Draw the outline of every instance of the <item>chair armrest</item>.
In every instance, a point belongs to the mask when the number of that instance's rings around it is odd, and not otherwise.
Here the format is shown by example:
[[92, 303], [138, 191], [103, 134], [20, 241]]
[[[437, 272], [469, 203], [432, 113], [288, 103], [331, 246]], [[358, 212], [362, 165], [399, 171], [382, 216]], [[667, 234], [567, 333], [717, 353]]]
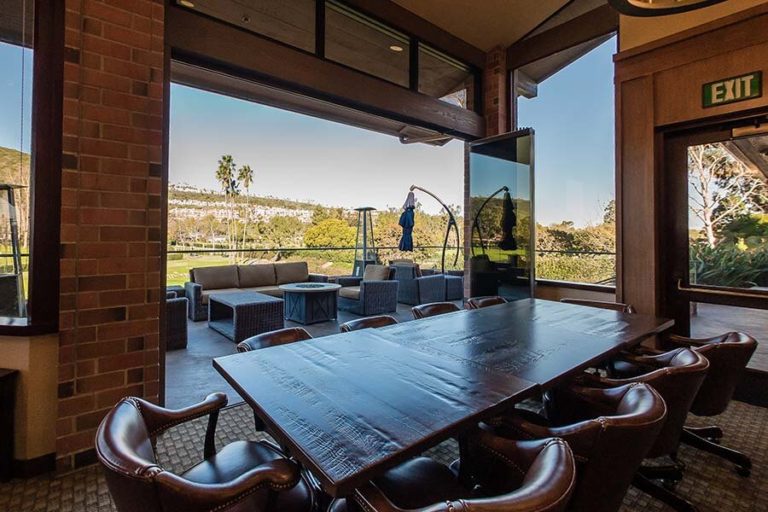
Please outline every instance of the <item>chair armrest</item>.
[[343, 287], [356, 286], [360, 285], [362, 281], [362, 277], [348, 276], [340, 276], [336, 278], [336, 283]]
[[664, 344], [669, 346], [672, 348], [688, 348], [705, 346], [710, 344], [717, 340], [717, 338], [705, 338], [703, 339], [691, 338], [675, 335], [669, 335], [663, 340]]
[[209, 420], [206, 432], [204, 451], [206, 458], [215, 454], [215, 431], [219, 412], [229, 401], [224, 393], [218, 392], [210, 394], [200, 403], [181, 409], [167, 409], [139, 398], [134, 398], [145, 421], [150, 437], [154, 438], [164, 431], [175, 426], [209, 414]]
[[327, 275], [321, 274], [316, 274], [310, 273], [308, 276], [308, 282], [316, 282], [325, 283], [329, 282], [329, 278]]
[[159, 494], [164, 510], [183, 510], [187, 512], [198, 512], [223, 509], [250, 495], [253, 491], [264, 488], [274, 492], [280, 492], [294, 487], [300, 479], [300, 471], [297, 465], [287, 459], [277, 459], [256, 467], [225, 483], [217, 484], [202, 484], [190, 481], [180, 476], [164, 471], [159, 472], [155, 477], [156, 482], [160, 485]]

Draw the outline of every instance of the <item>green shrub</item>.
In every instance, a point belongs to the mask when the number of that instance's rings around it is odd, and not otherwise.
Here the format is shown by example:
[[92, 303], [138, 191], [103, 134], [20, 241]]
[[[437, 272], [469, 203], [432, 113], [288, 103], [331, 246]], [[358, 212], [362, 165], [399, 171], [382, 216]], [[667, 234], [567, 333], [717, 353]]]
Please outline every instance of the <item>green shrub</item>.
[[612, 280], [616, 277], [615, 258], [611, 255], [559, 255], [545, 254], [537, 257], [536, 262], [536, 278], [543, 279], [589, 283], [598, 283]]

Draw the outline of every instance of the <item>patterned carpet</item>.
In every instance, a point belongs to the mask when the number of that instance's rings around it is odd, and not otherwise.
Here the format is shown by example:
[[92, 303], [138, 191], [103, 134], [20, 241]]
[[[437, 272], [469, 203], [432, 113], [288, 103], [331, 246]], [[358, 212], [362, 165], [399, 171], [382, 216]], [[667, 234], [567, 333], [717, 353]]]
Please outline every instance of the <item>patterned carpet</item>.
[[[751, 406], [734, 401], [727, 412], [713, 420], [703, 421], [691, 416], [690, 423], [700, 425], [717, 424], [725, 430], [724, 445], [743, 451], [752, 457], [754, 466], [750, 479], [739, 477], [733, 470], [731, 465], [714, 456], [683, 446], [680, 455], [687, 466], [685, 478], [678, 486], [678, 492], [698, 505], [702, 512], [765, 512], [768, 508], [768, 409]], [[97, 512], [114, 510], [105, 482], [98, 467], [89, 467], [69, 474], [14, 481], [0, 485], [0, 512], [60, 511], [64, 512], [77, 511]], [[165, 434], [158, 442], [158, 455], [162, 465], [172, 471], [179, 471], [201, 459], [205, 420], [200, 419], [178, 427]], [[222, 411], [217, 434], [218, 447], [237, 439], [257, 439], [252, 429], [252, 413], [246, 405], [240, 405]], [[634, 489], [630, 489], [621, 511], [668, 511], [666, 507]], [[456, 446], [448, 442], [430, 450], [430, 455], [442, 461], [452, 461], [456, 456]]]

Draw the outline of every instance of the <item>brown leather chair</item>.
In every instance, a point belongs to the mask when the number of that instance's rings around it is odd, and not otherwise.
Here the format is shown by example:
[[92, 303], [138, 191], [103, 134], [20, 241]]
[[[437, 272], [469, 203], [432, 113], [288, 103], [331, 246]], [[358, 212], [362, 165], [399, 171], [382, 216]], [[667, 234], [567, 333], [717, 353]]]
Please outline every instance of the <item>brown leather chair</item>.
[[366, 317], [346, 322], [340, 325], [340, 332], [348, 332], [368, 328], [378, 328], [396, 324], [399, 322], [394, 317], [387, 315], [378, 315], [376, 316]]
[[651, 386], [640, 382], [617, 387], [604, 389], [572, 386], [558, 390], [556, 417], [547, 419], [524, 410], [496, 419], [493, 430], [502, 436], [517, 439], [530, 439], [556, 437], [564, 439], [573, 450], [577, 463], [577, 485], [568, 509], [572, 511], [613, 512], [618, 510], [636, 472], [658, 436], [666, 417], [666, 406], [663, 399]]
[[483, 308], [501, 304], [506, 304], [508, 301], [502, 297], [498, 296], [488, 296], [484, 297], [477, 297], [468, 299], [466, 303], [466, 309], [470, 310]]
[[411, 311], [415, 319], [420, 319], [458, 311], [462, 310], [460, 308], [451, 302], [436, 302], [432, 303], [424, 304], [412, 307]]
[[688, 413], [709, 369], [709, 362], [703, 355], [687, 348], [680, 348], [671, 351], [653, 355], [637, 356], [625, 353], [624, 358], [635, 365], [650, 369], [648, 373], [621, 379], [600, 377], [593, 374], [585, 374], [578, 379], [582, 384], [603, 387], [615, 387], [637, 382], [641, 382], [651, 385], [663, 398], [667, 406], [667, 416], [663, 426], [653, 446], [648, 453], [647, 458], [652, 459], [669, 455], [676, 464], [669, 466], [641, 466], [633, 481], [634, 486], [677, 510], [686, 511], [695, 511], [696, 507], [667, 488], [655, 484], [652, 480], [678, 481], [682, 479], [683, 465], [677, 462], [677, 452], [685, 421]]
[[[750, 359], [757, 348], [757, 341], [748, 334], [737, 332], [729, 332], [719, 336], [708, 338], [690, 338], [672, 335], [663, 342], [668, 347], [689, 347], [703, 355], [709, 360], [710, 366], [705, 379], [694, 401], [690, 412], [697, 416], [708, 417], [719, 415], [725, 411]], [[723, 432], [719, 427], [685, 427], [682, 436], [682, 442], [721, 457], [736, 464], [738, 473], [743, 476], [749, 476], [752, 465], [750, 458], [735, 450], [722, 446], [716, 442], [723, 437]]]
[[[547, 439], [531, 441], [515, 441], [501, 438], [480, 430], [472, 443], [472, 467], [477, 469], [469, 485], [462, 482], [450, 468], [425, 457], [416, 458], [397, 467], [355, 491], [353, 497], [363, 511], [392, 512], [464, 511], [501, 512], [523, 511], [556, 512], [565, 510], [574, 488], [575, 480], [575, 468], [573, 455], [567, 444], [562, 439]], [[346, 500], [340, 499], [332, 502], [329, 512], [347, 512]]]
[[305, 329], [298, 327], [291, 327], [259, 334], [251, 337], [244, 340], [237, 345], [237, 352], [245, 352], [281, 345], [312, 339], [312, 337]]
[[565, 303], [612, 310], [624, 313], [635, 314], [636, 312], [633, 306], [626, 304], [616, 302], [593, 300], [569, 298], [564, 298], [559, 301]]
[[[300, 512], [311, 511], [314, 505], [314, 497], [311, 488], [301, 475], [300, 468], [269, 443], [263, 442], [235, 441], [216, 453], [214, 437], [219, 410], [227, 404], [226, 394], [214, 393], [198, 404], [181, 410], [169, 410], [138, 398], [131, 397], [122, 399], [107, 415], [98, 428], [95, 444], [97, 456], [104, 469], [107, 484], [118, 512], [162, 512], [173, 511], [198, 512], [218, 510], [245, 511], [283, 511]], [[157, 435], [173, 426], [207, 414], [209, 418], [205, 441], [204, 460], [183, 473], [177, 474], [167, 471], [158, 464], [154, 449], [154, 442]]]

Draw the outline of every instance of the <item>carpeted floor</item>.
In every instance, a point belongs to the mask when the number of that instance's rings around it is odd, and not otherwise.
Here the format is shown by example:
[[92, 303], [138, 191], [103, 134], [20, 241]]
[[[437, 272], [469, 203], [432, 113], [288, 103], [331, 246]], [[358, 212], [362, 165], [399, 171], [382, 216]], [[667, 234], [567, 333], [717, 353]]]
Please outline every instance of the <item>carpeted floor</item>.
[[[714, 456], [683, 446], [680, 455], [687, 466], [685, 478], [678, 486], [678, 492], [698, 505], [702, 512], [763, 512], [768, 510], [768, 471], [765, 464], [768, 459], [768, 410], [734, 401], [727, 412], [719, 417], [705, 421], [692, 417], [689, 423], [698, 425], [717, 424], [725, 430], [724, 445], [743, 451], [752, 457], [754, 467], [750, 478], [743, 478], [737, 475], [730, 464]], [[114, 510], [99, 467], [89, 467], [65, 475], [40, 477], [27, 480], [17, 480], [0, 485], [0, 512], [60, 511], [64, 512], [77, 511], [97, 512]], [[179, 471], [201, 460], [205, 419], [200, 419], [175, 428], [164, 435], [158, 442], [158, 458], [167, 470]], [[252, 413], [246, 405], [238, 405], [222, 412], [217, 435], [218, 447], [237, 439], [257, 439], [252, 429]], [[621, 511], [665, 511], [670, 509], [634, 489], [630, 489]], [[456, 457], [456, 447], [451, 441], [430, 450], [430, 455], [448, 463]]]

